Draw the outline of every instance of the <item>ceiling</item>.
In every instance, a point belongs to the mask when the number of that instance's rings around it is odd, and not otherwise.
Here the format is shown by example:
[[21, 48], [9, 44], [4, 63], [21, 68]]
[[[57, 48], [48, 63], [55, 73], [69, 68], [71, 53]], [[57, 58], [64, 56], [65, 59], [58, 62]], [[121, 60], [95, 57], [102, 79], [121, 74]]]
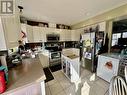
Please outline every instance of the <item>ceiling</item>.
[[83, 20], [89, 19], [90, 18], [107, 11], [120, 6], [125, 4], [126, 2], [127, 4], [127, 0], [18, 0], [18, 5], [20, 5], [24, 7], [22, 15], [28, 19], [39, 21], [55, 23], [61, 24], [65, 24], [70, 25], [75, 24]]

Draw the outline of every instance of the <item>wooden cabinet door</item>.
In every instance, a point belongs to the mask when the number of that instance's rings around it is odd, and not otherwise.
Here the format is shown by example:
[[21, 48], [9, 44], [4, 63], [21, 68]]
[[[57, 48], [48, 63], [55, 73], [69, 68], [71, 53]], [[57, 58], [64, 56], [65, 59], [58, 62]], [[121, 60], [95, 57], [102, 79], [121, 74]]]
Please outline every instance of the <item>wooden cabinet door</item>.
[[106, 22], [103, 22], [99, 23], [99, 31], [105, 31], [106, 29]]
[[40, 42], [41, 40], [41, 35], [40, 28], [36, 26], [33, 26], [33, 34], [34, 42]]
[[60, 31], [60, 41], [65, 41], [65, 37], [66, 39], [65, 35], [65, 31], [62, 30], [64, 29], [59, 29]]
[[74, 41], [75, 41], [76, 37], [76, 31], [75, 30], [71, 30], [71, 40]]
[[71, 30], [64, 30], [65, 34], [65, 41], [71, 41]]
[[47, 28], [46, 30], [46, 34], [51, 34], [55, 33], [55, 29], [51, 28]]
[[34, 42], [33, 34], [33, 30], [32, 26], [28, 25], [26, 25], [26, 29], [28, 42]]
[[71, 40], [74, 41], [79, 41], [80, 39], [80, 37], [81, 31], [75, 30], [71, 30]]
[[47, 28], [40, 27], [40, 31], [41, 39], [42, 42], [46, 42], [47, 40], [46, 41], [46, 36]]
[[60, 41], [71, 41], [71, 30], [61, 29], [59, 29], [60, 37]]

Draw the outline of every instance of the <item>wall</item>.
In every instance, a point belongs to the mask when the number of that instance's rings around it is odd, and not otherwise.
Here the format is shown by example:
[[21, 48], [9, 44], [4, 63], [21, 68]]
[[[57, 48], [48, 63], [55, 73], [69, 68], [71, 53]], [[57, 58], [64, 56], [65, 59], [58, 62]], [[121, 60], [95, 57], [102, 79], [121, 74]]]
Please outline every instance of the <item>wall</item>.
[[[19, 1], [16, 0], [14, 3], [14, 7], [15, 7], [13, 11], [14, 11], [14, 14], [6, 15], [0, 15], [1, 20], [3, 29], [2, 31], [0, 29], [0, 48], [1, 46], [1, 42], [3, 45], [2, 44], [2, 48], [6, 46], [7, 49], [15, 47], [19, 46], [18, 45], [18, 40], [21, 39], [20, 36], [21, 28], [19, 14], [20, 16], [19, 12], [19, 8], [18, 10], [17, 3]], [[1, 33], [2, 32], [3, 32], [2, 36]], [[6, 44], [3, 44], [4, 42]]]
[[110, 20], [124, 15], [127, 15], [127, 4], [122, 6], [121, 6], [110, 11], [106, 12], [102, 14], [89, 19], [76, 24], [71, 26], [72, 29], [76, 29], [79, 28], [93, 24], [101, 22]]
[[3, 28], [1, 18], [0, 16], [0, 50], [6, 50], [7, 49], [6, 46], [5, 38]]

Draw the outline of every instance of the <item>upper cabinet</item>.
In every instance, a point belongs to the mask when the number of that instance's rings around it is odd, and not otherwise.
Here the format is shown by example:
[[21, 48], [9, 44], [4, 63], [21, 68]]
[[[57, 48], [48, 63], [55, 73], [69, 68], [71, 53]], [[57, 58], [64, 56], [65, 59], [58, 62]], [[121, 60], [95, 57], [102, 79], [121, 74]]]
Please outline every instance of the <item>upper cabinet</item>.
[[46, 28], [40, 27], [40, 37], [41, 35], [40, 39], [42, 42], [46, 42], [47, 41], [46, 37], [46, 33], [48, 30], [48, 28]]
[[63, 29], [59, 29], [60, 33], [60, 41], [65, 41], [66, 40], [65, 37], [66, 39], [65, 31]]
[[7, 48], [12, 48], [18, 46], [18, 41], [20, 38], [21, 27], [20, 20], [18, 15], [13, 15], [15, 16], [3, 16], [2, 19], [2, 23], [4, 31], [6, 43]]
[[26, 25], [26, 29], [27, 37], [28, 42], [34, 42], [33, 33], [33, 27], [29, 25]]
[[99, 23], [99, 31], [105, 31], [106, 29], [106, 22], [103, 22]]
[[71, 41], [71, 30], [65, 30], [67, 29], [64, 30], [65, 34], [65, 41]]
[[34, 26], [33, 29], [33, 34], [34, 42], [41, 42], [42, 41], [41, 38], [41, 34], [40, 27]]
[[71, 40], [74, 41], [80, 41], [80, 35], [82, 34], [82, 30], [81, 32], [78, 28], [77, 30], [71, 30]]
[[56, 34], [60, 35], [60, 41], [72, 41], [71, 31], [73, 30], [61, 29], [47, 28], [43, 27], [33, 26], [26, 25], [27, 27], [26, 26], [27, 30], [26, 28], [27, 34], [28, 43], [29, 42], [46, 42], [47, 40], [47, 36], [46, 38], [47, 34]]
[[60, 37], [60, 41], [71, 41], [71, 30], [63, 29], [59, 29]]

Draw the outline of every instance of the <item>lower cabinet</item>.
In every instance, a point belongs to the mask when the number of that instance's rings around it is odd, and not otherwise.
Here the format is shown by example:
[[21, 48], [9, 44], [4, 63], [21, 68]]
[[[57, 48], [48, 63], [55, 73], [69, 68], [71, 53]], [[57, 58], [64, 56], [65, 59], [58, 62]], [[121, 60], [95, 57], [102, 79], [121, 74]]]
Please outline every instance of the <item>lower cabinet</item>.
[[79, 58], [71, 59], [70, 59], [67, 57], [63, 55], [62, 56], [62, 70], [65, 75], [71, 82], [75, 82], [79, 80], [80, 74], [79, 72], [80, 70]]
[[110, 82], [113, 77], [116, 76], [117, 76], [118, 72], [119, 64], [120, 60], [118, 56], [118, 55], [113, 55], [118, 57], [113, 58], [112, 56], [111, 58], [111, 54], [109, 55], [99, 55], [98, 58], [98, 63], [97, 72], [97, 76], [98, 76], [108, 82]]
[[22, 87], [17, 89], [12, 92], [11, 92], [8, 94], [5, 95], [46, 95], [45, 92], [45, 86], [44, 81], [40, 83], [36, 83], [28, 86]]

